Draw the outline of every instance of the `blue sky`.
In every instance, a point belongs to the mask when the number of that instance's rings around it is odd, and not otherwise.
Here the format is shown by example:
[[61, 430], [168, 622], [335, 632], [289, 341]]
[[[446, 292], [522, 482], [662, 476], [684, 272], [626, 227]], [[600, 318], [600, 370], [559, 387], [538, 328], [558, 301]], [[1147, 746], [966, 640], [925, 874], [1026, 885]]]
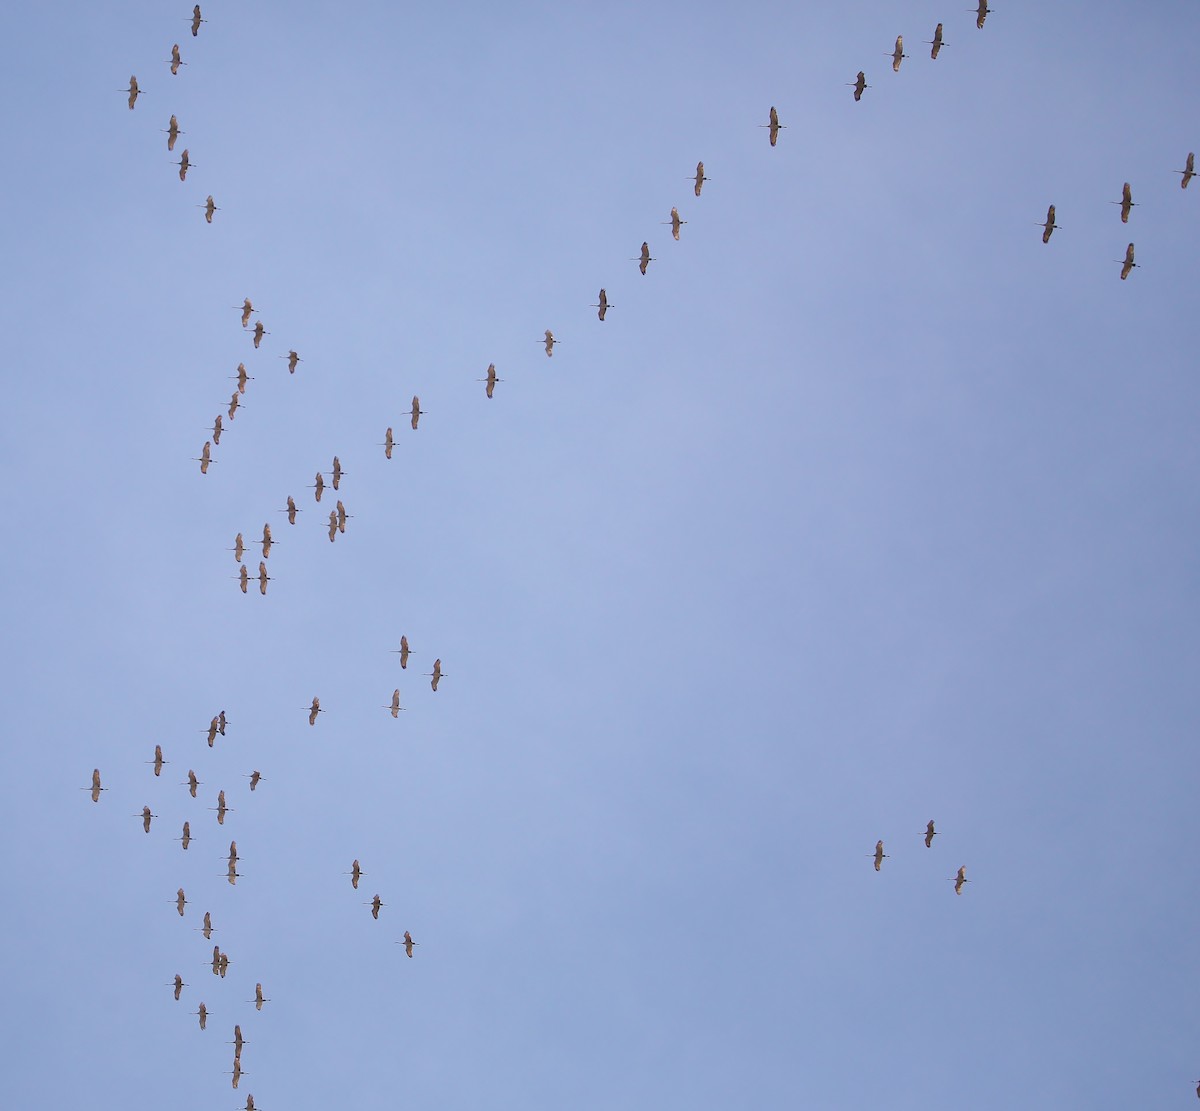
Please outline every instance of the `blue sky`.
[[[1193, 4], [996, 4], [982, 32], [965, 8], [863, 1], [852, 5], [438, 5], [207, 4], [196, 40], [183, 4], [25, 6], [11, 13], [0, 80], [5, 105], [8, 217], [0, 231], [9, 416], [2, 439], [14, 526], [6, 552], [7, 792], [0, 827], [11, 849], [0, 948], [12, 1030], [0, 1049], [0, 1104], [126, 1108], [135, 1099], [179, 1108], [396, 1107], [1118, 1108], [1187, 1105], [1200, 1072], [1191, 983], [1200, 953], [1188, 871], [1198, 714], [1195, 296], [1200, 196], [1174, 173], [1199, 143], [1194, 49], [1200, 18]], [[266, 520], [274, 533], [268, 597], [237, 590], [233, 536], [258, 537]], [[308, 484], [337, 454], [350, 523], [332, 546]], [[204, 477], [194, 462], [242, 361], [254, 378]], [[226, 980], [211, 978], [204, 909], [232, 963]], [[256, 352], [237, 315], [249, 295], [270, 334]], [[230, 1091], [233, 1023], [247, 1035], [240, 1089]], [[243, 857], [236, 889], [223, 881], [230, 838]], [[773, 150], [761, 128], [774, 104], [786, 128]], [[221, 708], [231, 724], [210, 751], [203, 730]], [[1137, 204], [1126, 227], [1113, 204], [1126, 180]], [[1122, 283], [1117, 262], [1132, 239], [1141, 267]], [[94, 807], [83, 790], [97, 765], [109, 789]], [[922, 43], [941, 20], [947, 45], [935, 63]], [[1061, 228], [1045, 246], [1038, 226], [1053, 202]], [[208, 810], [223, 788], [233, 809], [222, 828]], [[184, 133], [172, 155], [161, 132], [174, 112]], [[131, 113], [121, 92], [133, 72], [144, 92]], [[404, 633], [414, 652], [406, 672], [390, 653]], [[614, 307], [602, 324], [591, 307], [603, 285]], [[871, 86], [857, 105], [847, 85], [862, 68]], [[632, 260], [646, 239], [655, 258], [644, 278]], [[502, 379], [489, 402], [480, 381], [491, 362]], [[172, 163], [186, 145], [194, 166], [182, 184]], [[303, 511], [294, 528], [279, 511], [291, 493]], [[696, 199], [690, 180], [701, 158], [710, 180]], [[896, 33], [912, 56], [890, 71]], [[384, 711], [397, 684], [406, 713]]]

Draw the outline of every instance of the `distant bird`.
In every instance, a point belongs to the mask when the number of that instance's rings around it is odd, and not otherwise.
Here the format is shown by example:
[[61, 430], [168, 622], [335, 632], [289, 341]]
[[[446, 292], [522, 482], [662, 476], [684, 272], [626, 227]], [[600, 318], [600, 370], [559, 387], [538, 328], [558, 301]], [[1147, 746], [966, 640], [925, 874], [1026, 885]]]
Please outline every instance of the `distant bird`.
[[1139, 264], [1134, 263], [1135, 251], [1134, 245], [1132, 242], [1128, 244], [1120, 276], [1122, 280], [1126, 280], [1131, 270]]
[[229, 419], [232, 421], [240, 404], [240, 393], [235, 389], [232, 394], [229, 406], [227, 412]]
[[182, 848], [185, 852], [187, 850], [190, 844], [191, 837], [190, 830], [190, 823], [185, 820], [183, 824], [181, 837], [179, 838], [181, 842]]
[[245, 1043], [240, 1026], [235, 1024], [234, 1031], [234, 1038], [232, 1042], [235, 1048], [235, 1058], [240, 1058], [242, 1048]]
[[180, 162], [174, 163], [180, 167], [179, 174], [180, 181], [185, 181], [187, 172], [192, 164], [189, 159], [189, 150], [185, 148], [182, 154]]
[[649, 262], [655, 260], [650, 254], [648, 244], [645, 240], [641, 247], [640, 257], [631, 260], [639, 262], [639, 268], [642, 275], [646, 274]]
[[769, 136], [770, 144], [773, 148], [777, 144], [778, 134], [781, 129], [786, 129], [786, 125], [780, 125], [776, 107], [771, 106], [769, 116], [769, 124], [760, 126], [769, 128]]
[[203, 917], [203, 926], [200, 928], [206, 940], [210, 940], [213, 929], [211, 922], [211, 913], [206, 911]]
[[883, 843], [880, 839], [876, 845], [874, 855], [874, 867], [877, 872], [881, 870], [881, 862], [888, 855], [883, 852]]
[[227, 954], [223, 952], [220, 954], [219, 965], [219, 974], [221, 978], [225, 978], [230, 962], [230, 960]]
[[316, 472], [315, 481], [312, 487], [315, 491], [315, 498], [316, 502], [320, 502], [324, 487], [324, 478], [322, 472]]
[[487, 375], [485, 379], [478, 380], [486, 383], [485, 391], [487, 398], [491, 399], [493, 396], [495, 384], [501, 380], [497, 377], [494, 363], [490, 363], [488, 368]]
[[384, 707], [389, 709], [394, 719], [398, 719], [398, 713], [404, 708], [400, 706], [400, 693], [399, 688], [396, 688], [393, 693], [390, 707]]
[[942, 23], [938, 23], [935, 30], [934, 38], [926, 42], [932, 46], [931, 54], [931, 58], [936, 60], [941, 49], [944, 44], [943, 37], [943, 27]]
[[171, 58], [168, 60], [170, 65], [172, 75], [177, 75], [181, 65], [188, 64], [181, 61], [179, 45], [177, 43], [173, 45], [171, 52]]
[[372, 916], [376, 921], [379, 915], [379, 911], [384, 904], [382, 902], [380, 896], [376, 894], [370, 904], [372, 911]]
[[288, 355], [286, 356], [278, 356], [281, 358], [287, 358], [289, 373], [294, 374], [299, 361], [302, 361], [295, 350], [289, 350]]
[[208, 1013], [205, 1004], [201, 1002], [196, 1013], [199, 1018], [199, 1025], [201, 1030], [205, 1031]]
[[250, 791], [255, 791], [257, 786], [262, 780], [261, 774], [258, 770], [254, 770], [250, 775]]
[[85, 790], [90, 790], [91, 796], [91, 800], [95, 803], [99, 801], [99, 797], [101, 792], [108, 789], [101, 786], [101, 779], [99, 769], [97, 768], [93, 770], [91, 784], [91, 788], [82, 788]]
[[240, 1063], [240, 1058], [235, 1057], [232, 1073], [232, 1087], [236, 1090], [238, 1086], [242, 1071]]
[[201, 457], [195, 457], [195, 460], [200, 462], [201, 466], [200, 469], [202, 474], [206, 474], [209, 465], [211, 461], [211, 441], [206, 441], [202, 450]]
[[352, 887], [357, 890], [359, 879], [364, 874], [361, 869], [358, 859], [355, 859], [352, 864], [351, 873], [347, 873], [351, 876], [352, 883]]
[[418, 426], [419, 418], [424, 413], [420, 408], [419, 397], [415, 395], [412, 400], [411, 417], [411, 426], [413, 430], [417, 430]]
[[207, 198], [205, 204], [198, 206], [205, 208], [205, 214], [206, 222], [211, 224], [214, 212], [219, 210], [215, 204], [211, 193]]
[[329, 516], [329, 529], [328, 534], [330, 542], [333, 543], [336, 539], [338, 523], [336, 510], [331, 510]]
[[961, 866], [957, 872], [956, 877], [952, 877], [955, 883], [955, 895], [961, 894], [962, 885], [970, 881], [965, 878], [965, 866]]
[[270, 549], [273, 543], [269, 524], [265, 523], [263, 529], [262, 543], [263, 559], [269, 558]]
[[414, 942], [409, 931], [405, 930], [403, 943], [408, 957], [412, 959], [413, 953], [413, 947], [419, 943]]
[[1123, 186], [1122, 200], [1109, 203], [1119, 204], [1121, 208], [1121, 217], [1122, 223], [1127, 223], [1131, 208], [1135, 206], [1131, 199], [1131, 193], [1130, 184], [1125, 182]]
[[248, 589], [249, 573], [246, 565], [242, 565], [240, 568], [239, 580], [241, 592], [246, 595]]
[[208, 747], [214, 747], [215, 738], [220, 730], [219, 715], [212, 717], [208, 731]]
[[933, 836], [936, 836], [934, 819], [928, 821], [925, 833], [925, 845], [927, 848], [931, 848]]
[[1194, 152], [1189, 152], [1186, 161], [1184, 170], [1175, 172], [1182, 174], [1181, 188], [1186, 189], [1192, 177], [1195, 176], [1194, 165]]
[[336, 506], [337, 522], [338, 531], [344, 535], [345, 531], [345, 523], [348, 517], [353, 515], [348, 515], [345, 509], [343, 502], [339, 499]]
[[213, 443], [219, 445], [220, 436], [223, 430], [222, 417], [219, 413], [215, 419], [211, 434]]
[[864, 71], [859, 71], [855, 83], [846, 83], [854, 89], [854, 98], [856, 102], [860, 101], [864, 89], [870, 87], [865, 81], [865, 76]]
[[221, 736], [225, 736], [227, 721], [226, 715], [224, 710], [221, 710], [217, 717], [218, 723], [218, 730]]
[[234, 864], [240, 859], [237, 851], [236, 840], [231, 840], [228, 858], [227, 861], [230, 865]]
[[605, 288], [601, 288], [598, 297], [598, 301], [593, 307], [598, 307], [598, 317], [600, 321], [604, 321], [609, 305]]
[[168, 136], [168, 150], [173, 151], [175, 143], [178, 137], [182, 133], [179, 129], [176, 116], [172, 115], [169, 122], [169, 127], [164, 131]]
[[218, 975], [219, 973], [221, 957], [219, 946], [214, 946], [212, 958], [212, 971], [214, 975]]
[[186, 903], [185, 893], [183, 888], [178, 888], [176, 904], [178, 913], [180, 917], [184, 917], [184, 910]]
[[255, 1000], [256, 1010], [261, 1011], [264, 1002], [271, 1000], [264, 996], [261, 982], [258, 983], [256, 983], [255, 994]]
[[704, 163], [701, 161], [697, 163], [695, 178], [694, 192], [696, 197], [700, 197], [703, 183], [709, 179], [705, 176]]
[[177, 1002], [181, 996], [182, 989], [185, 985], [180, 974], [176, 972], [174, 979], [173, 988], [174, 986], [174, 998]]
[[157, 815], [152, 814], [148, 805], [143, 808], [141, 815], [143, 824], [144, 832], [150, 833], [151, 819], [157, 817]]
[[393, 429], [389, 426], [386, 431], [384, 444], [380, 445], [385, 447], [385, 456], [389, 461], [392, 457], [392, 453], [394, 445]]
[[1043, 243], [1048, 243], [1053, 231], [1060, 227], [1055, 222], [1056, 211], [1055, 205], [1051, 204], [1048, 209], [1046, 221], [1042, 226], [1044, 230], [1042, 239]]
[[678, 242], [680, 237], [679, 233], [681, 225], [687, 223], [687, 221], [682, 221], [679, 216], [677, 207], [673, 207], [671, 211], [671, 219], [665, 223], [669, 223], [672, 229], [673, 238]]
[[209, 809], [215, 809], [218, 822], [221, 826], [229, 809], [226, 804], [225, 793], [223, 789], [218, 792], [218, 807]]
[[130, 85], [127, 89], [121, 91], [129, 93], [128, 102], [128, 106], [131, 111], [134, 108], [136, 100], [140, 92], [138, 85], [136, 76], [131, 76], [130, 81]]
[[309, 722], [310, 726], [314, 726], [317, 719], [317, 715], [322, 712], [318, 697], [314, 696], [310, 709], [309, 718]]
[[442, 673], [440, 658], [437, 658], [433, 667], [433, 671], [430, 674], [432, 678], [431, 687], [434, 692], [436, 692]]
[[265, 562], [260, 561], [258, 581], [261, 595], [265, 596], [267, 592], [267, 584], [271, 579], [267, 572]]
[[236, 861], [230, 861], [227, 866], [227, 880], [230, 886], [236, 886], [236, 879], [241, 875], [236, 868]]
[[262, 321], [260, 320], [256, 322], [253, 332], [253, 342], [255, 349], [258, 349], [263, 336], [271, 333], [266, 333]]
[[194, 6], [192, 19], [191, 30], [193, 37], [197, 37], [200, 24], [208, 21], [201, 18], [201, 9], [199, 4]]
[[296, 515], [299, 511], [293, 498], [290, 494], [287, 498], [287, 504], [285, 512], [287, 512], [289, 524], [294, 525], [296, 522]]
[[402, 669], [406, 669], [410, 651], [406, 635], [401, 635], [400, 648], [397, 650], [400, 656], [400, 664]]
[[161, 744], [156, 744], [155, 749], [154, 760], [152, 761], [154, 769], [154, 775], [159, 778], [162, 768], [166, 762], [163, 758]]
[[335, 455], [333, 458], [332, 471], [332, 484], [334, 491], [338, 490], [343, 471], [340, 462], [339, 457]]
[[253, 1095], [248, 1095], [245, 1107], [242, 1111], [256, 1111]]
[[903, 40], [902, 35], [898, 35], [896, 39], [894, 50], [892, 56], [893, 72], [899, 72], [901, 64], [903, 58], [908, 57], [903, 51]]
[[554, 346], [557, 342], [552, 331], [547, 328], [544, 335], [545, 351], [548, 357], [552, 356]]
[[240, 531], [235, 538], [235, 545], [230, 549], [226, 549], [235, 553], [235, 561], [240, 563], [245, 550], [243, 535]]
[[191, 797], [196, 799], [197, 795], [197, 789], [199, 782], [193, 770], [189, 769], [187, 783]]
[[243, 362], [238, 364], [238, 372], [236, 378], [238, 391], [244, 395], [246, 384], [251, 378], [247, 373]]
[[247, 297], [244, 301], [242, 308], [241, 324], [244, 329], [248, 327], [249, 320], [254, 311], [251, 299]]
[[978, 6], [976, 11], [977, 19], [977, 29], [983, 29], [986, 17], [992, 10], [987, 5], [987, 0], [978, 0]]

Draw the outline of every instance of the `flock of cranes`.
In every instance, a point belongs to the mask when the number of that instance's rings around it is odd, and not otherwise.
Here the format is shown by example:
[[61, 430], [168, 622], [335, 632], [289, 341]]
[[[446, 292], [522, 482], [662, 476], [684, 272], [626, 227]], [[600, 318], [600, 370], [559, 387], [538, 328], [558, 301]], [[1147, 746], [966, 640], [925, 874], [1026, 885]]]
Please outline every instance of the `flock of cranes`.
[[[224, 413], [218, 413], [197, 460], [201, 474], [206, 475], [214, 461], [213, 450], [226, 430], [225, 419], [232, 425], [252, 377], [248, 373], [244, 362], [239, 362], [234, 376], [236, 384]], [[268, 333], [261, 318], [251, 323], [257, 312], [251, 299], [247, 296], [239, 308], [242, 331], [249, 333], [255, 351]], [[327, 477], [334, 492], [339, 492], [346, 473], [338, 456], [334, 454], [330, 472], [317, 471], [313, 485], [315, 503], [321, 504]], [[260, 594], [265, 597], [271, 577], [266, 568], [275, 541], [269, 523], [263, 525], [257, 578]], [[235, 577], [243, 594], [248, 592], [252, 572], [242, 560], [247, 548], [242, 532], [238, 532], [231, 549], [239, 570]], [[328, 537], [331, 543], [346, 532], [346, 521], [351, 517], [340, 497], [328, 516]], [[234, 1024], [232, 1087], [237, 1090], [242, 1074], [242, 1048], [247, 1043], [240, 1025]], [[770, 106], [768, 122], [759, 126], [767, 129], [770, 147], [775, 147], [784, 128], [775, 106]], [[225, 737], [227, 723], [224, 710], [213, 717], [207, 730], [207, 746], [213, 749], [217, 736]], [[213, 946], [211, 966], [214, 975], [224, 979], [231, 963], [229, 956], [217, 945]], [[239, 877], [237, 841], [231, 840], [225, 876], [232, 887]], [[1060, 229], [1054, 203], [1049, 206], [1043, 228], [1042, 243], [1049, 244], [1053, 232]], [[1131, 185], [1125, 182], [1119, 204], [1122, 224], [1128, 224], [1133, 206]], [[663, 222], [678, 243], [682, 227], [688, 222], [681, 217], [677, 206], [671, 206], [669, 219]], [[639, 254], [633, 260], [644, 277], [654, 259], [648, 241], [643, 241]], [[929, 44], [931, 59], [936, 60], [946, 43], [942, 23], [937, 24]], [[504, 380], [497, 375], [495, 363], [489, 363], [484, 379], [486, 399], [493, 399], [496, 384]], [[1136, 266], [1134, 242], [1129, 242], [1121, 266], [1120, 279], [1125, 280]], [[891, 57], [893, 73], [899, 73], [905, 54], [903, 36], [897, 35]], [[703, 161], [697, 162], [693, 180], [695, 198], [701, 198], [703, 185], [709, 181]], [[600, 288], [596, 304], [598, 320], [604, 323], [608, 310], [615, 307], [609, 300], [605, 286]], [[196, 168], [187, 147], [176, 164], [180, 181], [185, 183], [189, 170]], [[182, 131], [173, 113], [166, 130], [168, 152], [172, 152]], [[216, 820], [223, 827], [227, 814], [232, 812], [223, 789], [217, 793]], [[182, 59], [179, 44], [173, 44], [168, 64], [173, 77], [188, 63]], [[862, 69], [851, 83], [855, 102], [860, 102], [869, 85]], [[381, 444], [386, 460], [392, 460], [396, 442], [392, 426], [388, 426]], [[295, 527], [300, 510], [292, 494], [287, 494], [284, 512], [290, 525]], [[97, 804], [103, 791], [110, 789], [102, 785], [100, 770], [94, 769], [90, 789], [91, 800]], [[397, 720], [402, 709], [401, 692], [397, 686], [384, 708]], [[1186, 190], [1194, 174], [1194, 153], [1188, 153], [1184, 170], [1174, 171], [1182, 175], [1181, 188]], [[881, 838], [870, 855], [875, 871], [881, 871], [883, 861], [889, 858]], [[302, 360], [295, 348], [277, 357], [287, 362], [288, 374], [295, 375]], [[412, 431], [417, 432], [422, 411], [419, 395], [412, 396], [410, 422]], [[130, 76], [127, 106], [132, 111], [142, 91], [135, 76]], [[190, 901], [181, 885], [175, 897], [176, 914], [184, 918]], [[153, 775], [159, 778], [166, 763], [161, 745], [154, 746]], [[315, 726], [323, 709], [316, 695], [307, 709], [309, 726]], [[551, 357], [559, 341], [551, 329], [545, 329], [543, 342], [546, 356]], [[208, 225], [219, 210], [211, 193], [201, 205]], [[955, 894], [960, 896], [967, 881], [965, 866], [960, 866], [952, 880]], [[140, 813], [144, 832], [148, 835], [157, 816], [147, 804]], [[354, 858], [349, 874], [353, 891], [357, 891], [363, 872], [359, 860]], [[372, 919], [377, 921], [386, 904], [377, 892], [366, 906], [370, 907]], [[428, 674], [432, 691], [436, 692], [443, 673], [439, 657]], [[199, 930], [207, 942], [213, 935], [211, 912], [205, 910]], [[407, 669], [410, 651], [407, 636], [401, 636], [399, 650], [401, 670]], [[177, 838], [186, 853], [192, 840], [190, 820], [183, 820], [181, 836]], [[190, 797], [195, 800], [200, 782], [194, 770], [189, 769], [186, 784]], [[178, 972], [171, 983], [176, 1002], [189, 985]], [[264, 995], [262, 982], [256, 982], [253, 1002], [258, 1012], [269, 999]], [[980, 0], [976, 13], [976, 26], [982, 29], [990, 9], [984, 0]], [[203, 20], [200, 5], [194, 7], [190, 29], [196, 38]], [[416, 943], [407, 929], [401, 942], [408, 958], [413, 958]], [[930, 849], [937, 833], [933, 819], [928, 821], [924, 837], [925, 848]], [[201, 1000], [196, 1011], [200, 1030], [206, 1030], [209, 1011]], [[251, 793], [265, 780], [258, 769], [247, 774]], [[254, 1096], [247, 1095], [246, 1111], [254, 1111]], [[1196, 1091], [1200, 1097], [1200, 1081]]]

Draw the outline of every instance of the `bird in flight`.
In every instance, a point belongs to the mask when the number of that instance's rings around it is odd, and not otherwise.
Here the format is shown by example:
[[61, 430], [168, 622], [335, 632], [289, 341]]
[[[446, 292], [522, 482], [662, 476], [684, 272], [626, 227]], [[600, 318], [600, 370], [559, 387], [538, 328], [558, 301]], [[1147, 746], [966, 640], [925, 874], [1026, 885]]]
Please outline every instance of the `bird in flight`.
[[877, 872], [881, 870], [881, 865], [882, 861], [888, 855], [884, 853], [882, 840], [878, 840], [876, 845], [874, 855], [874, 867]]
[[776, 107], [771, 106], [769, 116], [769, 124], [760, 126], [769, 128], [769, 140], [772, 147], [776, 146], [779, 130], [786, 129], [786, 125], [780, 125]]
[[650, 254], [648, 244], [645, 240], [641, 247], [640, 257], [631, 260], [639, 262], [639, 268], [642, 275], [646, 274], [649, 262], [655, 260]]
[[208, 21], [201, 17], [201, 9], [199, 4], [194, 6], [191, 27], [191, 32], [194, 38], [198, 36], [200, 24]]
[[952, 877], [955, 883], [955, 895], [960, 894], [964, 883], [971, 882], [965, 878], [965, 866], [961, 866], [957, 872], [956, 877]]
[[701, 161], [697, 163], [694, 187], [695, 196], [700, 198], [703, 183], [709, 179], [705, 176], [704, 163]]
[[864, 89], [870, 87], [865, 81], [865, 76], [864, 71], [859, 71], [855, 83], [846, 83], [854, 89], [854, 98], [856, 102], [860, 101]]
[[932, 819], [928, 821], [925, 833], [925, 846], [930, 849], [933, 837], [937, 835], [936, 834], [934, 821]]
[[309, 716], [309, 722], [310, 726], [314, 726], [318, 715], [322, 711], [320, 705], [318, 697], [314, 696], [311, 704]]
[[1060, 227], [1055, 222], [1056, 211], [1055, 205], [1051, 204], [1048, 209], [1047, 216], [1045, 223], [1041, 225], [1043, 228], [1043, 235], [1042, 239], [1043, 243], [1048, 243], [1053, 231]]
[[171, 57], [168, 61], [170, 66], [172, 75], [177, 75], [179, 71], [179, 66], [188, 64], [181, 61], [179, 45], [177, 43], [173, 45], [171, 52]]
[[899, 72], [902, 59], [909, 56], [903, 53], [903, 39], [902, 35], [898, 35], [895, 42], [894, 50], [892, 54], [893, 72]]
[[431, 686], [432, 690], [436, 692], [442, 673], [440, 658], [437, 658], [433, 667], [433, 671], [428, 674], [432, 677]]
[[1131, 199], [1131, 191], [1130, 184], [1126, 181], [1123, 186], [1122, 199], [1118, 201], [1109, 202], [1120, 205], [1121, 209], [1121, 217], [1122, 223], [1127, 223], [1131, 209], [1136, 206]]
[[607, 298], [606, 289], [601, 287], [598, 297], [598, 301], [593, 307], [598, 307], [598, 317], [600, 321], [604, 321], [607, 310], [610, 306]]
[[1189, 152], [1185, 164], [1185, 169], [1180, 171], [1174, 171], [1183, 175], [1181, 182], [1181, 188], [1186, 189], [1192, 177], [1195, 176], [1194, 165], [1194, 152]]
[[1124, 259], [1120, 276], [1121, 280], [1126, 280], [1133, 268], [1139, 266], [1134, 262], [1135, 252], [1134, 244], [1132, 242], [1128, 244], [1126, 254]]
[[131, 76], [130, 81], [130, 85], [127, 89], [121, 91], [129, 93], [128, 102], [128, 109], [133, 110], [137, 98], [140, 93], [136, 76]]
[[545, 351], [548, 357], [552, 356], [554, 345], [558, 342], [555, 338], [552, 331], [548, 329], [545, 332]]
[[932, 47], [931, 54], [931, 58], [936, 60], [941, 49], [944, 44], [943, 35], [943, 27], [942, 23], [938, 23], [935, 30], [934, 38], [927, 41]]

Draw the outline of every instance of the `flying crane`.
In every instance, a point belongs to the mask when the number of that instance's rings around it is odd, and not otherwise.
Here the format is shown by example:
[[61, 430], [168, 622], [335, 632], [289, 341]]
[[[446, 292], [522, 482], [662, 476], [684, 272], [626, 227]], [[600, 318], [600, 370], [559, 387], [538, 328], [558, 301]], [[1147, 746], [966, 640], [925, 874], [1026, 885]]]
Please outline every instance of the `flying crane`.
[[140, 92], [136, 76], [131, 76], [129, 87], [125, 90], [120, 90], [129, 93], [128, 102], [128, 108], [133, 111], [136, 100]]
[[644, 241], [641, 247], [640, 256], [630, 260], [638, 262], [640, 271], [643, 276], [646, 274], [649, 262], [655, 260], [650, 254], [648, 242]]
[[189, 151], [186, 147], [182, 153], [181, 160], [177, 163], [172, 163], [179, 166], [179, 177], [181, 181], [185, 181], [187, 172], [192, 164], [189, 158]]
[[178, 136], [183, 133], [179, 129], [176, 116], [172, 115], [169, 122], [169, 127], [164, 131], [168, 136], [168, 151], [173, 152], [174, 146]]
[[1121, 209], [1121, 217], [1122, 223], [1127, 223], [1131, 208], [1136, 206], [1131, 199], [1131, 190], [1129, 182], [1125, 182], [1123, 186], [1122, 200], [1109, 202], [1120, 205]]
[[201, 9], [199, 4], [194, 5], [191, 27], [191, 32], [193, 37], [197, 37], [200, 24], [208, 21], [201, 17]]
[[1133, 268], [1139, 265], [1134, 262], [1135, 252], [1134, 244], [1132, 242], [1128, 244], [1126, 254], [1124, 259], [1120, 276], [1121, 280], [1126, 280]]
[[942, 23], [938, 23], [935, 30], [934, 37], [932, 40], [927, 40], [927, 44], [932, 45], [931, 58], [936, 60], [941, 49], [944, 44], [943, 37], [943, 27]]
[[758, 125], [761, 127], [767, 127], [769, 130], [769, 140], [772, 147], [776, 146], [779, 130], [786, 129], [786, 125], [780, 125], [776, 107], [771, 106], [769, 116], [769, 123], [766, 125]]
[[710, 179], [706, 177], [703, 160], [697, 163], [694, 187], [695, 196], [700, 198], [703, 183]]
[[925, 833], [925, 846], [930, 849], [933, 837], [936, 836], [935, 825], [934, 820], [930, 819], [927, 824], [927, 827]]
[[598, 307], [598, 319], [603, 322], [607, 311], [610, 306], [607, 298], [606, 289], [601, 287], [598, 297], [598, 302], [590, 307]]
[[901, 65], [902, 59], [908, 57], [903, 51], [903, 39], [902, 35], [898, 35], [895, 42], [894, 50], [891, 56], [892, 57], [893, 71], [898, 73]]
[[421, 409], [418, 396], [414, 395], [412, 400], [411, 415], [411, 426], [413, 430], [418, 430], [419, 417], [424, 414]]
[[854, 89], [853, 97], [856, 102], [860, 101], [864, 89], [870, 87], [865, 81], [865, 76], [864, 71], [859, 71], [855, 82], [846, 84]]
[[1184, 170], [1174, 171], [1183, 175], [1181, 182], [1181, 188], [1186, 189], [1192, 177], [1195, 176], [1194, 165], [1194, 152], [1188, 152]]
[[173, 45], [171, 52], [171, 58], [167, 61], [170, 66], [172, 75], [177, 75], [179, 71], [179, 66], [188, 64], [181, 61], [179, 45], [177, 43]]
[[1055, 221], [1056, 212], [1055, 205], [1051, 204], [1048, 209], [1047, 216], [1045, 223], [1039, 226], [1043, 227], [1043, 235], [1042, 239], [1043, 243], [1048, 243], [1053, 231], [1060, 227]]
[[552, 356], [554, 345], [558, 342], [555, 338], [552, 331], [548, 329], [544, 333], [545, 352], [548, 357]]

